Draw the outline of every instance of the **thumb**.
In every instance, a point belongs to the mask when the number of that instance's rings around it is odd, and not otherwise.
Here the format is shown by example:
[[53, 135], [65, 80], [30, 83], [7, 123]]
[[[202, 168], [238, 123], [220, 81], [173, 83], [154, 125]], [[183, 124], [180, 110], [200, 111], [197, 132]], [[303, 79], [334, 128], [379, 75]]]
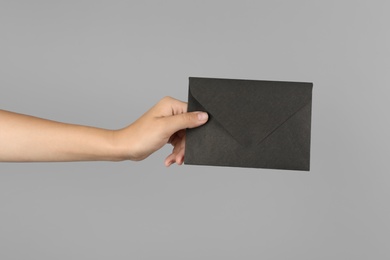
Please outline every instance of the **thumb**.
[[166, 128], [169, 134], [171, 135], [176, 132], [183, 129], [189, 128], [193, 128], [197, 127], [206, 123], [208, 119], [208, 114], [205, 112], [187, 112], [189, 113], [184, 113], [170, 116], [164, 118], [166, 124]]

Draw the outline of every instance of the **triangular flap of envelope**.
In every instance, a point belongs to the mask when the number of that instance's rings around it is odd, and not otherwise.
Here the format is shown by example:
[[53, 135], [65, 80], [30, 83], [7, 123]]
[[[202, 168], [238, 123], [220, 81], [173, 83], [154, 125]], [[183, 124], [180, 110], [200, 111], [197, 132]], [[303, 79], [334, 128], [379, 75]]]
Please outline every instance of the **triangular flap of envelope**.
[[266, 81], [229, 79], [198, 78], [190, 77], [190, 93], [206, 110], [213, 117], [242, 145], [257, 145], [298, 111], [311, 101], [312, 91], [312, 83], [298, 82]]

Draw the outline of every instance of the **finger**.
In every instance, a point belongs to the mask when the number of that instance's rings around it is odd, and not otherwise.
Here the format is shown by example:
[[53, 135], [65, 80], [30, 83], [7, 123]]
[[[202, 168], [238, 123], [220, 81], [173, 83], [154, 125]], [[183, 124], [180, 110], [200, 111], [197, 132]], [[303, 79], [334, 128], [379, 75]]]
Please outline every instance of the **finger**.
[[185, 151], [184, 147], [182, 147], [177, 154], [175, 158], [175, 160], [178, 165], [182, 165], [184, 161], [184, 155]]
[[174, 147], [171, 154], [165, 159], [165, 165], [168, 166], [176, 162], [179, 166], [180, 165], [182, 164], [184, 160], [185, 144], [185, 140], [184, 138], [180, 140], [180, 143], [177, 143]]
[[184, 161], [184, 150], [185, 149], [181, 148], [180, 149], [174, 152], [168, 156], [165, 160], [165, 165], [168, 167], [174, 163], [179, 164], [177, 165], [182, 165]]
[[185, 113], [187, 112], [188, 104], [185, 102], [172, 98], [171, 107], [173, 114], [173, 115]]
[[175, 162], [175, 157], [176, 157], [174, 153], [173, 153], [168, 156], [167, 157], [165, 160], [165, 166], [169, 167], [169, 166]]
[[181, 138], [185, 137], [185, 132], [186, 134], [185, 130], [181, 130], [177, 132], [176, 131], [177, 136]]
[[191, 113], [186, 113], [160, 118], [160, 120], [164, 120], [165, 125], [164, 129], [166, 130], [168, 135], [171, 135], [176, 132], [183, 129], [197, 127], [206, 123], [208, 119], [208, 114], [204, 112], [189, 112]]
[[175, 146], [180, 142], [181, 138], [180, 138], [175, 134], [172, 136], [171, 137], [168, 142], [169, 143], [173, 146]]
[[177, 149], [174, 153], [176, 154], [176, 158], [175, 159], [177, 164], [180, 165], [184, 162], [185, 146], [185, 136], [181, 141], [181, 143], [179, 145], [179, 149]]
[[180, 150], [180, 146], [179, 145], [175, 145], [173, 149], [172, 148], [172, 153], [166, 158], [165, 162], [166, 166], [168, 166], [176, 162], [176, 156], [179, 150]]
[[156, 105], [158, 106], [158, 110], [156, 111], [157, 115], [157, 117], [164, 116], [168, 116], [185, 113], [187, 112], [187, 107], [188, 107], [187, 103], [173, 98], [171, 97], [165, 97]]
[[181, 130], [177, 132], [172, 135], [169, 139], [167, 143], [172, 144], [174, 146], [180, 141], [184, 138], [185, 138], [185, 130]]

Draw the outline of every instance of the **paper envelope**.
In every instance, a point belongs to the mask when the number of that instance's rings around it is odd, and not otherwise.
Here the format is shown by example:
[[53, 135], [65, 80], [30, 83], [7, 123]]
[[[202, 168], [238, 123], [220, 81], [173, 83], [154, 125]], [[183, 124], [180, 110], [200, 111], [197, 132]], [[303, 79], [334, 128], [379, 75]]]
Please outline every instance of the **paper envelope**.
[[244, 167], [298, 170], [310, 171], [310, 143], [311, 127], [312, 83], [275, 81], [226, 79], [189, 77], [188, 111], [205, 111], [210, 115], [207, 123], [200, 127], [186, 130], [185, 164], [201, 165]]

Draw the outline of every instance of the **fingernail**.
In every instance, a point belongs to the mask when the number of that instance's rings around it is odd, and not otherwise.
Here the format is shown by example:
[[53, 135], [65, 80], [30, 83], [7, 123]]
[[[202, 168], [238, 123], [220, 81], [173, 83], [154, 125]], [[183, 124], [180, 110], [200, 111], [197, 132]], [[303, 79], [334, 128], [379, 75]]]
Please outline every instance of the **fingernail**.
[[208, 118], [208, 114], [204, 112], [200, 112], [199, 114], [198, 112], [198, 120], [203, 121], [207, 120]]

